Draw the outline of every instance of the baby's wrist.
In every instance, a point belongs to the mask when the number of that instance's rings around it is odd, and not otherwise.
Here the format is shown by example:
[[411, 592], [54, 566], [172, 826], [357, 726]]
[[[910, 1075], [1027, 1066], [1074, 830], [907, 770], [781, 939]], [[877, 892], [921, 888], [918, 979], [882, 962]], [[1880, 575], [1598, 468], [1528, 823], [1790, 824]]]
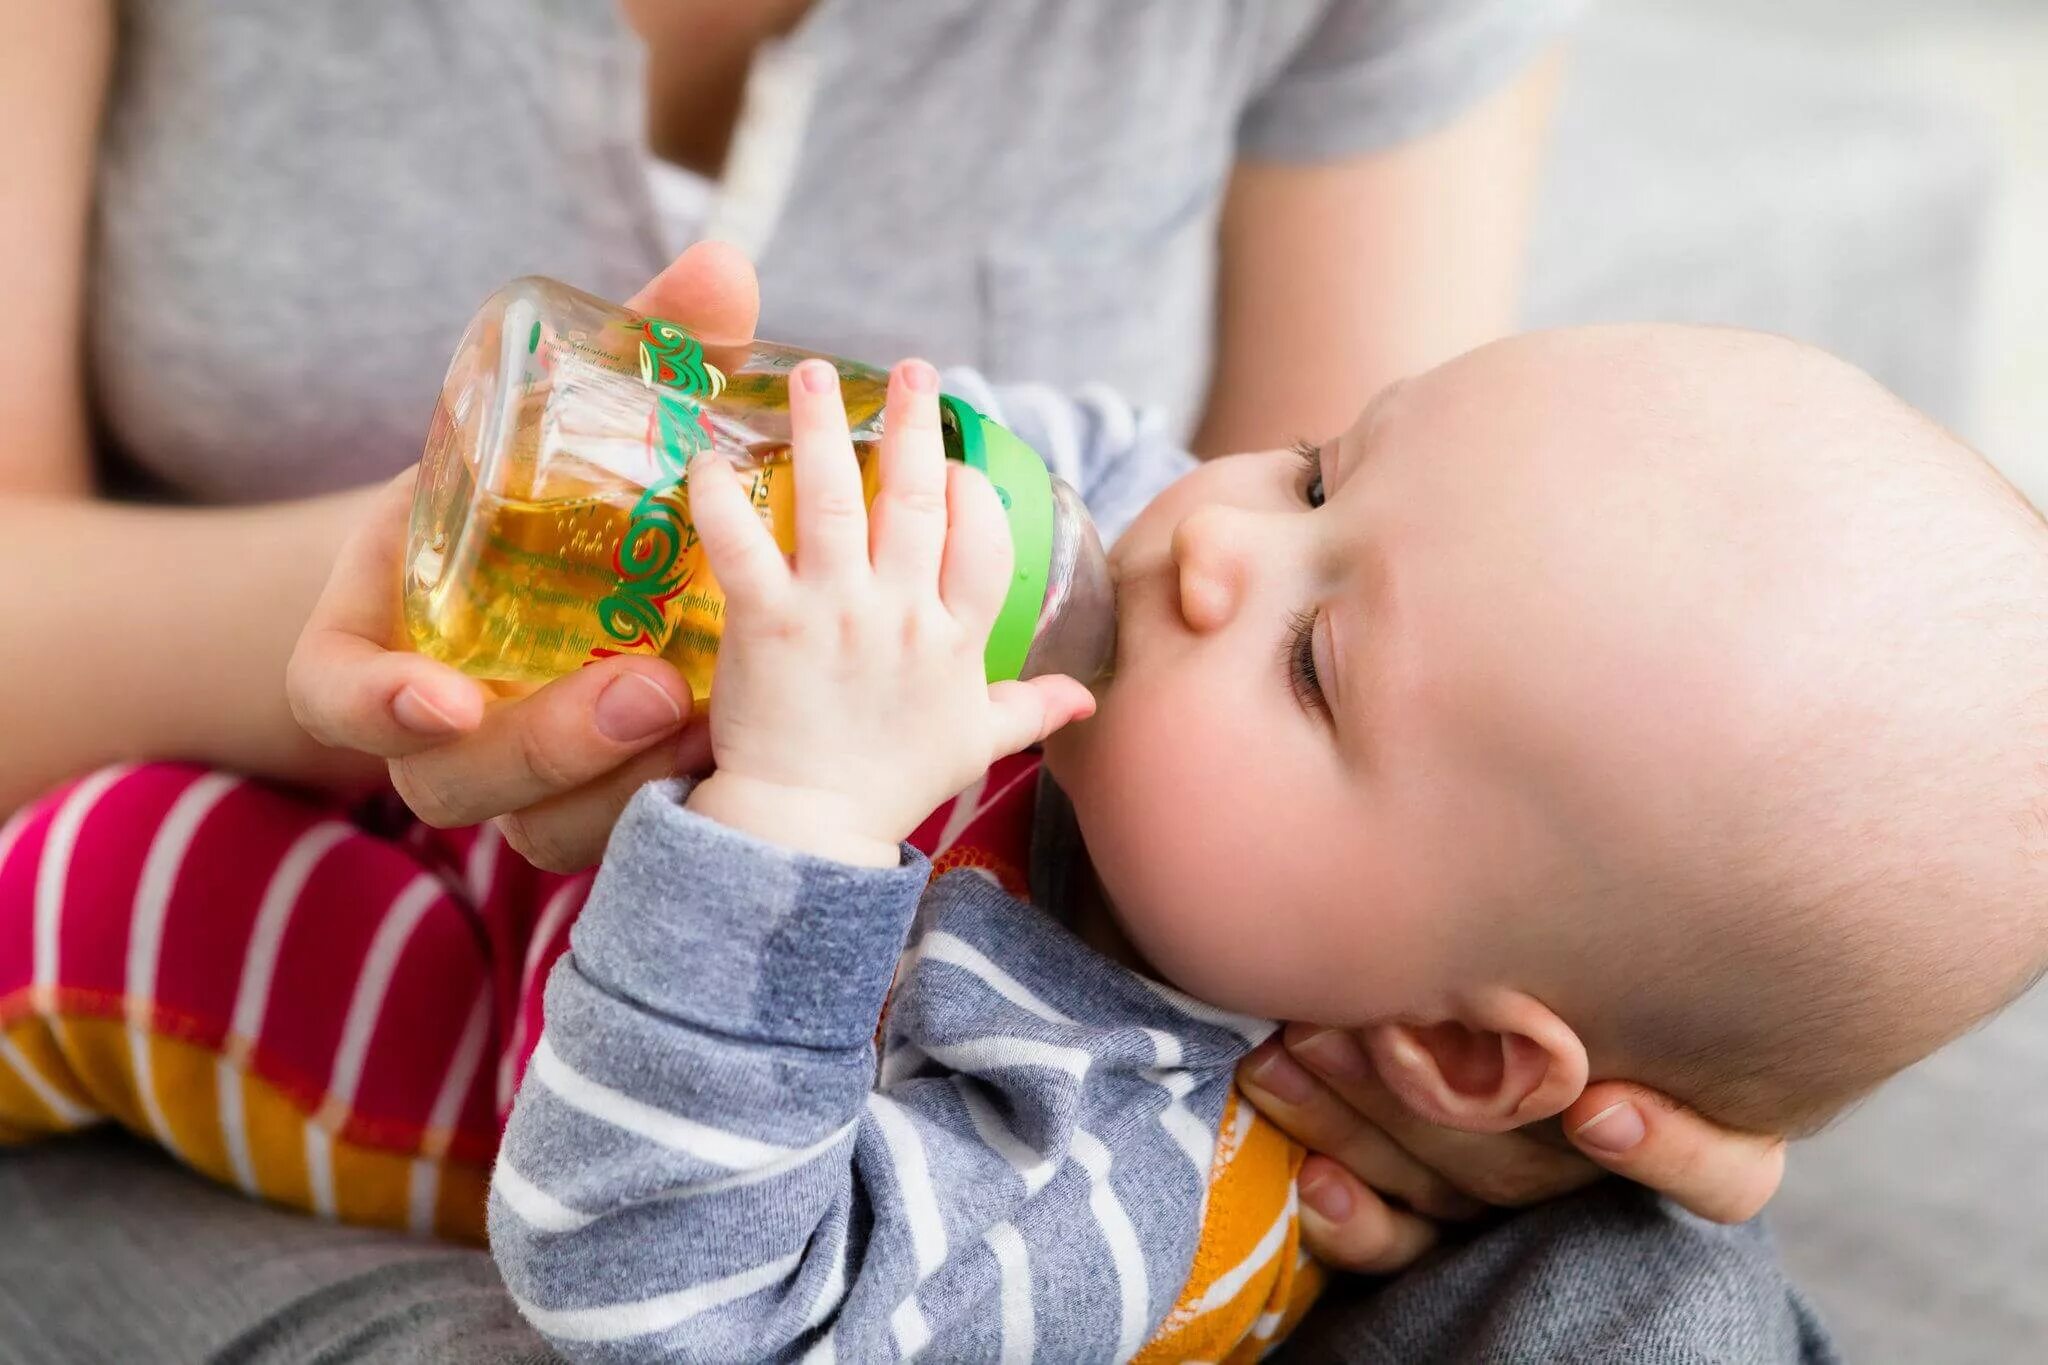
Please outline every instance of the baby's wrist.
[[689, 810], [744, 834], [804, 854], [860, 867], [895, 868], [902, 862], [898, 842], [864, 830], [858, 805], [839, 793], [770, 782], [720, 770], [695, 786], [685, 804]]

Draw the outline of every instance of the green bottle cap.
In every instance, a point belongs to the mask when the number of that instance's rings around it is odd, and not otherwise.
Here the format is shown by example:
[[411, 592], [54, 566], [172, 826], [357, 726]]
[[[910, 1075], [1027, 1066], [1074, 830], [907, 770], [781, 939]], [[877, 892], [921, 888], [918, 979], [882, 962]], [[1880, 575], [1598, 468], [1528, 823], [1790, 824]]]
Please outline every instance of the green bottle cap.
[[1014, 550], [1014, 574], [985, 650], [985, 672], [990, 683], [1019, 678], [1035, 635], [1048, 584], [1053, 544], [1054, 502], [1049, 472], [1040, 456], [1024, 442], [956, 396], [941, 395], [940, 404], [947, 455], [983, 472], [994, 486], [1004, 506]]

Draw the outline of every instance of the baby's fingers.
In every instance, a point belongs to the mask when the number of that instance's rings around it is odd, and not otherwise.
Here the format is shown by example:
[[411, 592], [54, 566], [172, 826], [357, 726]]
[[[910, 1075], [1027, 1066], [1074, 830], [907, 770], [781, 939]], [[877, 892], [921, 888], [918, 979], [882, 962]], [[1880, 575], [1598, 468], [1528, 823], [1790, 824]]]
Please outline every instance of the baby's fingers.
[[940, 575], [940, 596], [948, 611], [970, 631], [977, 643], [985, 642], [1002, 607], [1010, 585], [1014, 560], [1007, 519], [993, 486], [981, 472], [955, 463], [947, 466], [948, 529]]
[[837, 375], [830, 363], [812, 358], [798, 365], [788, 380], [795, 495], [796, 560], [799, 574], [813, 579], [838, 579], [868, 567], [868, 526], [861, 472], [851, 439]]
[[936, 373], [928, 363], [914, 359], [900, 364], [891, 376], [885, 429], [879, 449], [879, 490], [870, 512], [871, 559], [877, 574], [909, 586], [929, 589], [938, 572], [947, 536], [947, 471], [938, 407]]
[[1092, 716], [1096, 701], [1085, 686], [1065, 675], [1047, 675], [1025, 680], [999, 682], [989, 687], [989, 698], [994, 721], [990, 763], [1039, 743], [1069, 723]]
[[691, 460], [688, 480], [690, 517], [712, 571], [730, 603], [744, 611], [771, 599], [789, 586], [791, 576], [788, 562], [755, 511], [726, 460], [708, 447]]

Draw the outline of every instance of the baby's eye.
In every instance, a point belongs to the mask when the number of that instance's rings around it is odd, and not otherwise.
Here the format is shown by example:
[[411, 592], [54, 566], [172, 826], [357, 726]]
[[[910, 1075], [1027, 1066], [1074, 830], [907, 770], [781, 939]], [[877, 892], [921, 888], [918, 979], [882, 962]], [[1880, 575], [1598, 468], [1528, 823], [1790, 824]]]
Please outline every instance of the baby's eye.
[[1295, 612], [1291, 615], [1282, 653], [1290, 688], [1296, 700], [1303, 708], [1327, 721], [1332, 715], [1315, 660], [1313, 638], [1318, 613], [1310, 609]]
[[1298, 440], [1293, 443], [1293, 451], [1300, 458], [1304, 472], [1303, 497], [1311, 509], [1320, 508], [1325, 502], [1322, 466], [1323, 446], [1303, 440]]

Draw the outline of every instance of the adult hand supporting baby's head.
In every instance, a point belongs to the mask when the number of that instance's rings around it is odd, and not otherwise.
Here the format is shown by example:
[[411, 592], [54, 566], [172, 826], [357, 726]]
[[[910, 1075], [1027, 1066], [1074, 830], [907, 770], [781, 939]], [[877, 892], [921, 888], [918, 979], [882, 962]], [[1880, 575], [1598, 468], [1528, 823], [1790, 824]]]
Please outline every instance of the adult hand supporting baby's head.
[[1703, 1217], [1732, 1224], [1755, 1216], [1775, 1193], [1784, 1169], [1784, 1141], [1725, 1129], [1656, 1092], [1621, 1080], [1593, 1083], [1559, 1118], [1572, 1151], [1528, 1133], [1477, 1134], [1436, 1127], [1413, 1115], [1381, 1082], [1358, 1037], [1347, 1031], [1295, 1024], [1254, 1052], [1239, 1070], [1239, 1086], [1260, 1110], [1314, 1153], [1302, 1168], [1303, 1232], [1311, 1251], [1329, 1264], [1362, 1273], [1386, 1273], [1406, 1266], [1435, 1242], [1434, 1221], [1468, 1217], [1482, 1206], [1522, 1207], [1568, 1193], [1609, 1172], [1648, 1186]]
[[[597, 862], [624, 802], [648, 780], [704, 767], [711, 752], [702, 725], [691, 723], [691, 692], [675, 669], [657, 658], [619, 657], [598, 662], [515, 700], [502, 700], [478, 681], [404, 647], [397, 591], [415, 470], [388, 485], [370, 516], [342, 548], [325, 591], [299, 641], [286, 676], [293, 712], [313, 737], [333, 747], [361, 750], [387, 759], [394, 785], [421, 819], [443, 827], [497, 820], [512, 847], [537, 865], [556, 871], [577, 870]], [[682, 323], [713, 346], [751, 339], [758, 315], [758, 284], [750, 261], [730, 246], [703, 242], [686, 251], [627, 305]]]

